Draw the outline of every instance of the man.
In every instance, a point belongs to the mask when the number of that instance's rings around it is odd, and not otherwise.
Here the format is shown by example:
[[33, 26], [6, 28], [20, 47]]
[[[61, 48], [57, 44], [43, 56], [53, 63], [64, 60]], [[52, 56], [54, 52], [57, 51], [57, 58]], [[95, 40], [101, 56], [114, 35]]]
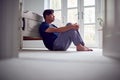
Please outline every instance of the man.
[[47, 49], [48, 48], [49, 50], [53, 50], [58, 51], [56, 50], [64, 51], [68, 49], [72, 41], [76, 47], [76, 50], [79, 51], [92, 51], [92, 49], [87, 48], [84, 43], [81, 37], [81, 36], [78, 31], [79, 27], [77, 24], [69, 24], [65, 26], [61, 27], [59, 27], [59, 28], [52, 24], [51, 23], [55, 20], [54, 11], [55, 10], [50, 9], [44, 10], [43, 15], [45, 22], [42, 22], [39, 28], [39, 31], [40, 35], [43, 39], [43, 41]]

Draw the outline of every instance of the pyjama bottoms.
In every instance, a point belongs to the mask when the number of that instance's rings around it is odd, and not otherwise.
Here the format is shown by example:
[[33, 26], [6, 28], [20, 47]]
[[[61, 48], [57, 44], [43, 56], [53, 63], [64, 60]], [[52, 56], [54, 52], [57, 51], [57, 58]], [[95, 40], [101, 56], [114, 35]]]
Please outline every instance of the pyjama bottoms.
[[58, 36], [58, 37], [54, 42], [53, 50], [57, 50], [55, 51], [59, 50], [66, 51], [69, 47], [72, 42], [73, 42], [74, 45], [79, 45], [80, 44], [84, 46], [84, 43], [80, 34], [78, 31], [79, 30], [75, 30], [71, 29], [73, 30], [69, 30], [65, 32], [61, 32]]

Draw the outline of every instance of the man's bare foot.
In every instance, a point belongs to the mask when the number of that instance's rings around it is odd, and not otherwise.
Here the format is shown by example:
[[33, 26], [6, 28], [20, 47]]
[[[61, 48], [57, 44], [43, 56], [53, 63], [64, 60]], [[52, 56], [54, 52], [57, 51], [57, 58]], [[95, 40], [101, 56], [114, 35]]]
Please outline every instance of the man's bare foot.
[[85, 48], [77, 49], [77, 51], [94, 51], [91, 49], [87, 48], [83, 47]]
[[87, 51], [93, 51], [93, 49], [87, 48], [89, 47], [83, 46], [89, 50]]
[[93, 50], [88, 48], [88, 47], [80, 45], [78, 45], [77, 47], [76, 45], [76, 50], [79, 51], [93, 51]]

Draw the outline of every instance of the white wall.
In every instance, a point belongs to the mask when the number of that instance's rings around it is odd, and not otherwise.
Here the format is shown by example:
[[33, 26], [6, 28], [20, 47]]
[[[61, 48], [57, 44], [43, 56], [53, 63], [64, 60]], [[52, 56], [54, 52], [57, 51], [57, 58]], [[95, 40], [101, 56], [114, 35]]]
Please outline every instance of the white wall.
[[23, 0], [23, 10], [29, 10], [35, 12], [39, 14], [42, 14], [44, 9], [44, 0]]
[[109, 56], [117, 58], [120, 58], [120, 0], [106, 0], [106, 4], [105, 8], [106, 6], [105, 19], [105, 25], [103, 29], [103, 35], [104, 33], [103, 38], [103, 53], [105, 56]]
[[19, 40], [18, 31], [19, 26], [18, 28], [19, 22], [19, 0], [11, 0], [13, 1], [9, 0], [0, 0], [0, 59], [6, 59], [16, 57], [18, 56], [18, 48], [19, 43], [18, 40], [19, 42], [18, 38]]

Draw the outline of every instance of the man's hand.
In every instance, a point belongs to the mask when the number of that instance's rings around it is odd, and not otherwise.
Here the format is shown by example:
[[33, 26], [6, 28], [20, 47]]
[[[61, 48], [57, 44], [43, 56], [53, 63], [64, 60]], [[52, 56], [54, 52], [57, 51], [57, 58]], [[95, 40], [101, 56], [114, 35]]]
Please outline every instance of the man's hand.
[[77, 30], [79, 29], [79, 25], [77, 23], [69, 25], [72, 29]]

